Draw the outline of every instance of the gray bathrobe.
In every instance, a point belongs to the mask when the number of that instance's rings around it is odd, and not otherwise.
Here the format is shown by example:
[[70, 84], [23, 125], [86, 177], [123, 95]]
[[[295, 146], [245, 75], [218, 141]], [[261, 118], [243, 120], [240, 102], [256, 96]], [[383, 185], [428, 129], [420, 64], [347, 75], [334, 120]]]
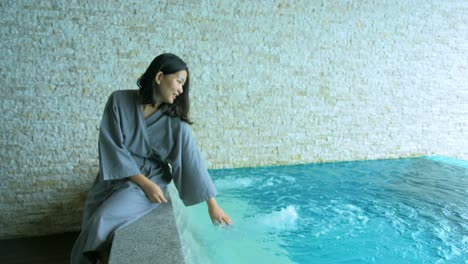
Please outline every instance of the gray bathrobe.
[[159, 204], [151, 202], [140, 187], [127, 177], [141, 173], [160, 186], [164, 193], [170, 180], [173, 180], [182, 201], [187, 206], [196, 204], [214, 197], [217, 193], [192, 136], [188, 124], [179, 118], [168, 115], [169, 106], [164, 106], [155, 113], [145, 119], [140, 109], [140, 99], [138, 90], [123, 90], [115, 92], [110, 96], [106, 105], [100, 127], [99, 144], [99, 173], [88, 195], [85, 205], [81, 232], [73, 248], [71, 256], [71, 264], [96, 263], [93, 252], [101, 250], [107, 246], [116, 230], [137, 220], [150, 211], [157, 208]]

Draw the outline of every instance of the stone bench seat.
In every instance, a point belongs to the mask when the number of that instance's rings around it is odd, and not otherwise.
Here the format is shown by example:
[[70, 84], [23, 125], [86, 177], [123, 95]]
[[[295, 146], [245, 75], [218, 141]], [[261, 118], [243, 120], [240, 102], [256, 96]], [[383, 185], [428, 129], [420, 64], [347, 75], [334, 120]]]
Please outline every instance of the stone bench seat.
[[155, 264], [159, 263], [164, 264], [183, 264], [184, 260], [179, 235], [177, 229], [175, 217], [171, 199], [169, 198], [167, 203], [154, 210], [135, 222], [117, 231], [115, 235], [110, 253], [109, 264]]

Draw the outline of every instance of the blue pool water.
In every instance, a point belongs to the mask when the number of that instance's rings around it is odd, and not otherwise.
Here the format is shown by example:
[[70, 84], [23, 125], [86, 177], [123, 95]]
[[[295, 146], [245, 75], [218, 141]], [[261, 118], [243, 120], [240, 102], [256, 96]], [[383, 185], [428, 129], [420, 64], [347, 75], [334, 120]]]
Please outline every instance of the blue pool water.
[[332, 163], [269, 167], [215, 170], [210, 171], [220, 194], [217, 198], [218, 202], [234, 221], [234, 225], [228, 228], [213, 226], [208, 216], [206, 204], [186, 208], [175, 199], [174, 204], [179, 232], [187, 263], [403, 263], [468, 263], [468, 162], [437, 158], [420, 158]]

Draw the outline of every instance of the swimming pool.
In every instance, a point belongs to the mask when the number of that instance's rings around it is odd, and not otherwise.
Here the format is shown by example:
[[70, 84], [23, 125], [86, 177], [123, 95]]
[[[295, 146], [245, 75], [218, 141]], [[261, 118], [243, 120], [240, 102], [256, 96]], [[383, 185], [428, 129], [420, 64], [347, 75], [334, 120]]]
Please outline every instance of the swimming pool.
[[174, 198], [174, 206], [183, 249], [187, 263], [390, 263], [468, 263], [468, 162], [443, 158], [420, 157], [403, 159], [331, 163], [285, 166], [214, 170], [210, 172], [220, 193], [217, 200], [234, 221], [234, 225], [228, 229], [212, 226], [208, 217], [206, 204], [186, 208]]

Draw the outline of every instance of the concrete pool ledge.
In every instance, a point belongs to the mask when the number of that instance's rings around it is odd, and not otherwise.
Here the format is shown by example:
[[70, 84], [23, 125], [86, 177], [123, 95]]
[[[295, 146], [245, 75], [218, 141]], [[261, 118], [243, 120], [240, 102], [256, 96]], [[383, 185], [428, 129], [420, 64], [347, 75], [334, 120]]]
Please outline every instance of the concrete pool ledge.
[[[137, 221], [117, 231], [114, 237], [109, 260], [109, 264], [126, 264], [130, 263], [147, 264], [161, 263], [170, 264], [183, 264], [185, 263], [175, 219], [172, 199], [169, 198], [167, 203], [160, 206]], [[169, 192], [166, 197], [170, 197]]]

